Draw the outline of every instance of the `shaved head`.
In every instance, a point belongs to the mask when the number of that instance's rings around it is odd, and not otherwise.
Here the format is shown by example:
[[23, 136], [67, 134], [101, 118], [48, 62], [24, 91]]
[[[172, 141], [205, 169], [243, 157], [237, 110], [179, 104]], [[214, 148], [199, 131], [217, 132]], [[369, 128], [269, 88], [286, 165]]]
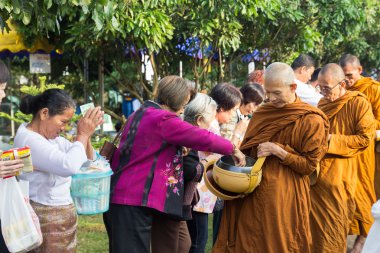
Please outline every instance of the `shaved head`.
[[295, 75], [293, 69], [288, 65], [284, 63], [279, 62], [275, 62], [268, 66], [268, 67], [265, 71], [264, 86], [266, 94], [267, 100], [273, 103], [274, 107], [281, 108], [285, 106], [290, 103], [292, 103], [296, 100], [296, 96], [295, 91], [297, 86], [295, 83]]
[[345, 75], [343, 70], [338, 64], [334, 63], [329, 63], [322, 68], [318, 76], [318, 84], [320, 88], [321, 92], [325, 99], [330, 101], [334, 101], [339, 98], [343, 96], [346, 92], [346, 88]]
[[329, 77], [329, 79], [330, 79], [337, 82], [341, 81], [346, 78], [343, 70], [338, 64], [334, 63], [329, 63], [322, 68], [319, 74], [319, 77]]
[[360, 61], [356, 56], [349, 54], [345, 54], [340, 58], [339, 65], [343, 68], [347, 66], [347, 65], [351, 65], [355, 67], [357, 67], [361, 66]]
[[362, 67], [359, 60], [356, 56], [349, 54], [345, 54], [340, 58], [340, 62], [339, 63], [343, 70], [347, 80], [347, 85], [350, 87], [354, 85], [361, 77], [362, 69]]
[[269, 65], [265, 72], [264, 84], [276, 83], [288, 86], [294, 84], [295, 82], [295, 75], [293, 69], [287, 64], [280, 62], [276, 62]]

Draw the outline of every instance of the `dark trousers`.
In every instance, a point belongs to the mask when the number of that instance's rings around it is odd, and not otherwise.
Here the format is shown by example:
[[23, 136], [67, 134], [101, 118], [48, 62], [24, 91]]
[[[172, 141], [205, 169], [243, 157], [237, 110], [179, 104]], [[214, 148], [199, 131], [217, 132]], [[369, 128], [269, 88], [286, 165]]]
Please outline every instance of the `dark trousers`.
[[108, 245], [109, 251], [107, 252], [112, 253], [112, 238], [111, 221], [111, 217], [109, 209], [107, 212], [103, 213], [103, 220], [106, 230], [109, 241]]
[[152, 227], [152, 240], [151, 244], [152, 246], [152, 253], [188, 253], [190, 249], [191, 245], [191, 239], [188, 230], [186, 221], [176, 221], [162, 215], [159, 219], [154, 219]]
[[215, 244], [218, 234], [221, 221], [222, 215], [222, 213], [223, 209], [219, 211], [214, 211], [213, 214], [213, 245]]
[[163, 252], [168, 253], [187, 253], [190, 247], [190, 239], [185, 222], [177, 221], [162, 213], [146, 207], [139, 207], [123, 205], [111, 204], [110, 209], [105, 218], [106, 227], [109, 236], [110, 246], [112, 253], [149, 253], [151, 248], [153, 253], [159, 253]]
[[202, 213], [193, 211], [192, 214], [193, 219], [187, 222], [192, 244], [189, 252], [192, 253], [204, 253], [207, 242], [208, 236], [208, 214], [206, 213]]
[[9, 253], [8, 248], [7, 248], [5, 243], [4, 240], [3, 236], [1, 232], [1, 220], [0, 222], [0, 253]]

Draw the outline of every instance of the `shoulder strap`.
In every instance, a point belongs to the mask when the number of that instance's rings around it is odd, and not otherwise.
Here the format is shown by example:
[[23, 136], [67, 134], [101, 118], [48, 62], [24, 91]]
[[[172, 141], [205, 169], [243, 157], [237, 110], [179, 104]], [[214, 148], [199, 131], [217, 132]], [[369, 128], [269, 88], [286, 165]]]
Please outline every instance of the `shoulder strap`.
[[122, 173], [123, 169], [128, 163], [130, 159], [132, 148], [135, 138], [139, 124], [147, 108], [143, 107], [140, 108], [140, 109], [136, 111], [135, 115], [134, 115], [129, 129], [127, 135], [127, 137], [122, 147], [118, 147], [121, 149], [119, 163], [117, 168], [114, 172], [114, 174], [111, 178], [111, 187], [110, 191], [112, 196], [115, 187]]
[[123, 132], [130, 119], [130, 117], [128, 117], [126, 121], [123, 124], [121, 128], [115, 137], [112, 142], [115, 146], [116, 144], [119, 140], [121, 136], [121, 135]]

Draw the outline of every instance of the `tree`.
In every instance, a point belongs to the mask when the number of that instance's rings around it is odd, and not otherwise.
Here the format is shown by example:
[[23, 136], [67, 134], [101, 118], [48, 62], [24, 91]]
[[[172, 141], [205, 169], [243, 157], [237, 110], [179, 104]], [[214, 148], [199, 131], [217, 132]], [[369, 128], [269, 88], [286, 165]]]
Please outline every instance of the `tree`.
[[[184, 75], [204, 87], [228, 79], [236, 79], [236, 75], [241, 75], [249, 55], [253, 55], [260, 65], [275, 61], [284, 61], [289, 63], [300, 53], [310, 53], [321, 63], [336, 61], [342, 53], [347, 52], [359, 55], [367, 69], [379, 66], [379, 27], [378, 20], [380, 11], [376, 0], [309, 0], [305, 1], [297, 0], [254, 0], [148, 0], [99, 0], [95, 1], [83, 0], [41, 0], [37, 1], [15, 0], [3, 0], [0, 4], [0, 26], [6, 26], [5, 22], [10, 16], [28, 42], [41, 36], [47, 37], [67, 53], [73, 55], [73, 63], [80, 68], [84, 58], [104, 63], [106, 74], [122, 90], [127, 90], [141, 100], [153, 97], [157, 91], [158, 77], [178, 72], [178, 64], [180, 60], [184, 62]], [[141, 67], [144, 63], [145, 55], [150, 59], [154, 73], [153, 82], [147, 81]]]

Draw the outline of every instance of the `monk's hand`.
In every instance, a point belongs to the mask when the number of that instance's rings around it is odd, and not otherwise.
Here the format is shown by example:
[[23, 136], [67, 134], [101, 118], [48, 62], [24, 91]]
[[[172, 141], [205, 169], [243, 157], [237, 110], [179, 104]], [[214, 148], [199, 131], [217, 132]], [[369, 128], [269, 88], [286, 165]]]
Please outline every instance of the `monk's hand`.
[[279, 146], [274, 143], [270, 142], [266, 142], [258, 145], [257, 157], [265, 157], [269, 156], [274, 155], [281, 159], [282, 160], [284, 160], [288, 152]]
[[245, 166], [246, 162], [245, 156], [234, 144], [234, 149], [232, 154], [233, 160], [234, 158], [235, 165], [240, 166]]

